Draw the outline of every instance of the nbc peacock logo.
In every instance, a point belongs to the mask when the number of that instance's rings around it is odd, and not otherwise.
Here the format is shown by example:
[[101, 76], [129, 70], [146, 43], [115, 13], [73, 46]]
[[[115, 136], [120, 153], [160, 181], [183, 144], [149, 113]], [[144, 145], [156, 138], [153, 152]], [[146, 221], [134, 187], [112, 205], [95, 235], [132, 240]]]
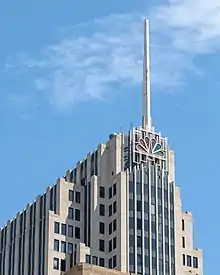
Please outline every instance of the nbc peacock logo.
[[136, 144], [136, 150], [143, 154], [149, 154], [156, 155], [162, 157], [164, 157], [164, 151], [161, 144], [156, 141], [156, 139], [145, 136], [144, 138], [140, 138]]

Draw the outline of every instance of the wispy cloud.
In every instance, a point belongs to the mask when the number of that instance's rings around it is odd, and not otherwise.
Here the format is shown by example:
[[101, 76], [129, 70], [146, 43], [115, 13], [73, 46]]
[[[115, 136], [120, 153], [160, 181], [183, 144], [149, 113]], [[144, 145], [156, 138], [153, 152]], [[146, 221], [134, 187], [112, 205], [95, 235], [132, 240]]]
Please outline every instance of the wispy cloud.
[[217, 0], [169, 0], [168, 4], [159, 6], [154, 8], [152, 16], [153, 22], [155, 22], [156, 28], [166, 32], [167, 37], [171, 39], [171, 46], [180, 51], [187, 52], [191, 54], [201, 54], [208, 53], [219, 50], [220, 44], [220, 2]]
[[[93, 98], [102, 99], [120, 91], [129, 86], [140, 85], [142, 78], [143, 34], [143, 22], [144, 14], [130, 14], [118, 15], [114, 14], [102, 19], [67, 28], [64, 37], [56, 44], [47, 46], [39, 55], [39, 59], [27, 55], [19, 57], [15, 63], [7, 62], [7, 68], [11, 70], [15, 65], [21, 72], [30, 73], [37, 93], [43, 91], [47, 101], [59, 108], [65, 108], [75, 103]], [[197, 73], [201, 71], [194, 65], [193, 61], [196, 56], [219, 50], [220, 43], [220, 0], [170, 0], [165, 4], [153, 7], [150, 13], [151, 25], [152, 85], [167, 91], [186, 82], [187, 73]]]

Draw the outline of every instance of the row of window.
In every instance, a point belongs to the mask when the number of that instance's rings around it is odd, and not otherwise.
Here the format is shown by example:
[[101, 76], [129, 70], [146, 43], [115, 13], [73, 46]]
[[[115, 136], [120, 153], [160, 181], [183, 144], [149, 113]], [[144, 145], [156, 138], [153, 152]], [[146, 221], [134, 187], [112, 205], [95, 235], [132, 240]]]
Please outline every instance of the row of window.
[[[117, 228], [117, 220], [115, 220], [117, 219], [113, 220], [113, 222], [109, 223], [109, 235], [111, 235], [113, 231], [114, 232], [115, 232]], [[105, 234], [105, 224], [104, 222], [100, 222], [99, 225], [99, 233], [101, 234]]]
[[[90, 264], [97, 265], [104, 267], [105, 267], [105, 259], [103, 258], [99, 258], [95, 256], [87, 255], [86, 256], [86, 263]], [[108, 264], [108, 266], [106, 267], [113, 269], [111, 268], [115, 268], [117, 265], [117, 258], [115, 254], [113, 257], [109, 259]]]
[[110, 222], [109, 225], [109, 235], [111, 235], [113, 231], [114, 232], [115, 232], [117, 228], [117, 220], [116, 219], [112, 221], [114, 222]]
[[[116, 213], [117, 209], [117, 207], [116, 200], [113, 204], [109, 205], [108, 213], [109, 217]], [[105, 206], [104, 204], [100, 204], [99, 211], [100, 216], [105, 216]]]
[[191, 257], [193, 256], [183, 254], [183, 265], [186, 266], [196, 268], [198, 268], [198, 258], [196, 257]]
[[69, 207], [68, 212], [68, 218], [73, 220], [75, 219], [76, 221], [80, 221], [81, 219], [80, 210], [78, 209], [74, 209], [71, 207]]
[[[116, 238], [115, 236], [113, 239], [109, 241], [108, 250], [108, 252], [110, 252], [114, 250], [114, 248], [115, 250], [117, 245]], [[105, 252], [105, 241], [101, 239], [99, 241], [99, 251]]]
[[[116, 184], [116, 182], [113, 186], [109, 187], [109, 191], [108, 194], [110, 196], [108, 196], [110, 200], [113, 196], [115, 196], [117, 191], [116, 191], [117, 189]], [[105, 198], [106, 196], [105, 191], [105, 187], [101, 186], [100, 186], [99, 190], [99, 194], [100, 198]]]
[[80, 205], [81, 201], [81, 195], [79, 191], [77, 191], [69, 190], [69, 201], [77, 203], [79, 203]]
[[105, 267], [105, 259], [100, 257], [101, 258], [95, 257], [97, 256], [92, 256], [87, 254], [86, 257], [86, 263], [96, 265], [98, 265], [102, 267]]
[[60, 260], [59, 258], [54, 258], [53, 261], [53, 269], [55, 270], [59, 270], [65, 272], [66, 270], [66, 261], [63, 259]]
[[80, 229], [79, 227], [75, 227], [75, 235], [74, 232], [74, 227], [71, 225], [67, 225], [62, 223], [60, 229], [60, 224], [59, 222], [55, 222], [54, 225], [54, 233], [56, 234], [60, 234], [65, 236], [67, 235], [69, 237], [75, 237], [76, 239], [80, 239]]
[[70, 242], [66, 243], [65, 241], [61, 241], [56, 239], [54, 239], [54, 251], [60, 252], [64, 253], [73, 254], [73, 243], [68, 243]]

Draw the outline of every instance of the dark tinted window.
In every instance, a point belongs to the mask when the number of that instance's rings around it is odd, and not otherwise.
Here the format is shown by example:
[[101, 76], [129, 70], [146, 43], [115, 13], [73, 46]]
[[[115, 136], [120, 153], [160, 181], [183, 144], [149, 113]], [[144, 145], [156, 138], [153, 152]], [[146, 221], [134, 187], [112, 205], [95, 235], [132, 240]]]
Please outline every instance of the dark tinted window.
[[116, 201], [113, 203], [113, 213], [116, 213], [117, 210]]
[[102, 186], [100, 186], [100, 196], [101, 198], [105, 198], [105, 188]]
[[182, 231], [185, 231], [185, 223], [183, 219], [182, 220]]
[[193, 266], [194, 268], [198, 268], [198, 258], [197, 257], [193, 257]]
[[114, 237], [113, 240], [113, 249], [116, 249], [116, 237]]
[[56, 240], [55, 238], [54, 243], [54, 251], [59, 251], [59, 240]]
[[92, 264], [97, 265], [98, 265], [98, 258], [95, 256], [93, 256], [92, 259]]
[[74, 217], [74, 213], [73, 208], [69, 207], [68, 212], [68, 217], [69, 219], [73, 219]]
[[66, 271], [66, 261], [63, 259], [61, 259], [60, 270], [64, 272]]
[[69, 254], [73, 254], [73, 244], [72, 243], [68, 243], [68, 252]]
[[191, 257], [190, 255], [187, 255], [187, 266], [190, 267], [192, 266], [192, 262]]
[[104, 252], [105, 250], [105, 244], [104, 240], [100, 239], [99, 242], [99, 250]]
[[112, 240], [110, 240], [109, 243], [109, 252], [113, 251], [112, 250]]
[[79, 209], [75, 209], [75, 219], [76, 221], [80, 221], [80, 210]]
[[79, 227], [75, 227], [75, 237], [76, 239], [80, 239], [80, 228]]
[[117, 229], [117, 222], [116, 218], [113, 222], [113, 231], [116, 231]]
[[112, 197], [112, 187], [109, 187], [109, 199], [113, 198]]
[[99, 225], [99, 233], [101, 234], [105, 234], [105, 224], [102, 222], [100, 222]]
[[112, 233], [112, 223], [113, 222], [109, 223], [109, 235], [113, 234]]
[[116, 182], [113, 186], [113, 196], [116, 195]]
[[112, 216], [112, 205], [110, 205], [109, 208], [109, 217]]
[[69, 237], [73, 237], [73, 226], [69, 225], [68, 226], [68, 235]]
[[66, 235], [66, 224], [61, 224], [61, 233], [62, 235]]
[[101, 204], [100, 203], [99, 212], [100, 216], [105, 216], [105, 205]]
[[60, 232], [60, 224], [57, 222], [55, 222], [54, 225], [54, 233], [59, 234]]
[[113, 257], [113, 267], [114, 269], [117, 265], [117, 259], [115, 254]]
[[86, 255], [86, 263], [91, 264], [91, 256], [87, 254]]
[[80, 203], [81, 201], [81, 196], [80, 192], [76, 191], [75, 194], [75, 201], [76, 203]]
[[105, 266], [105, 262], [104, 258], [100, 258], [99, 260], [99, 264], [102, 268], [103, 267]]

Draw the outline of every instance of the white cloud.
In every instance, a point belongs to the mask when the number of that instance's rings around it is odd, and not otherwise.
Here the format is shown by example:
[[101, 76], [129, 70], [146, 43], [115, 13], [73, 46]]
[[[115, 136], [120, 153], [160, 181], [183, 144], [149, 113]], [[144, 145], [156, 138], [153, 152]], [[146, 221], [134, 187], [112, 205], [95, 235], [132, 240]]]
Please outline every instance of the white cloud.
[[[87, 23], [66, 29], [64, 38], [56, 44], [48, 46], [40, 55], [38, 59], [31, 57], [19, 58], [17, 65], [21, 71], [26, 73], [34, 70], [34, 77], [33, 82], [37, 91], [45, 91], [44, 95], [50, 103], [59, 108], [65, 108], [80, 101], [84, 101], [92, 98], [102, 99], [120, 91], [125, 87], [140, 85], [142, 78], [143, 32], [143, 14], [130, 14], [118, 15], [114, 14], [102, 19], [91, 21]], [[199, 69], [192, 63], [195, 56], [218, 50], [220, 45], [220, 0], [169, 0], [166, 4], [160, 5], [153, 8], [150, 13], [151, 24], [152, 84], [164, 90], [170, 90], [178, 85], [184, 84], [188, 73], [198, 73]], [[12, 65], [9, 61], [6, 66], [11, 69]], [[80, 31], [81, 35], [76, 34]]]
[[178, 50], [192, 54], [203, 54], [218, 50], [220, 46], [220, 4], [219, 0], [169, 0], [168, 4], [159, 6], [153, 9], [152, 19], [156, 24], [155, 28], [161, 31], [166, 31], [167, 36], [171, 39], [171, 43], [172, 47]]

